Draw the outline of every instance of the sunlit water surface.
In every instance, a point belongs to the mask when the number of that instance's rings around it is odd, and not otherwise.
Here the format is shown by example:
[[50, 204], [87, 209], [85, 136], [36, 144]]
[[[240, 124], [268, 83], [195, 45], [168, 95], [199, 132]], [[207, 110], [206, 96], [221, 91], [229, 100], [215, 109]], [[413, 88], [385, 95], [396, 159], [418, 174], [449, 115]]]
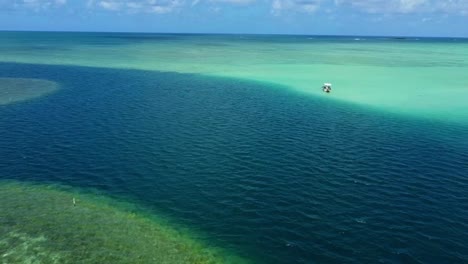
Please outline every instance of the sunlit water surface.
[[[243, 52], [231, 45], [248, 45], [249, 39], [236, 42], [231, 37], [211, 36], [197, 46], [195, 40], [185, 41], [178, 36], [101, 35], [0, 33], [11, 37], [1, 44], [0, 60], [11, 61], [0, 64], [0, 80], [7, 80], [0, 87], [12, 87], [12, 80], [39, 80], [57, 85], [60, 89], [0, 106], [0, 178], [18, 181], [68, 185], [75, 189], [96, 190], [102, 195], [139, 206], [136, 214], [150, 214], [165, 219], [167, 230], [184, 230], [194, 239], [188, 252], [195, 254], [207, 251], [198, 248], [224, 248], [228, 253], [212, 254], [224, 260], [243, 258], [259, 263], [460, 263], [468, 261], [466, 239], [468, 232], [468, 126], [463, 118], [468, 112], [463, 102], [467, 78], [461, 72], [466, 63], [461, 50], [464, 44], [454, 43], [442, 44], [454, 47], [447, 60], [434, 62], [433, 67], [445, 68], [447, 75], [434, 77], [433, 81], [418, 77], [419, 71], [433, 71], [424, 54], [410, 56], [398, 55], [379, 62], [371, 58], [365, 63], [362, 53], [349, 50], [346, 55], [356, 57], [354, 67], [329, 62], [334, 53], [325, 52], [326, 40], [316, 40], [322, 47], [322, 64], [306, 63], [307, 52], [294, 51], [296, 47], [315, 40], [281, 39], [275, 42], [265, 40], [264, 48], [278, 45], [282, 51], [306, 55], [281, 57], [286, 61], [294, 59], [294, 65], [279, 61], [280, 55], [269, 55], [266, 67], [263, 53], [252, 52], [250, 66], [242, 70], [242, 57], [227, 64], [227, 56], [215, 56], [222, 48], [227, 53]], [[338, 86], [328, 95], [313, 91], [305, 93], [298, 83], [319, 82], [323, 79], [340, 78], [347, 83], [358, 75], [317, 75], [291, 69], [288, 79], [281, 68], [298, 67], [297, 61], [320, 70], [367, 67], [384, 74], [402, 72], [400, 77], [383, 82], [380, 75], [365, 75], [363, 79], [400, 90], [405, 75], [412, 81], [428, 82], [427, 90], [420, 88], [422, 94], [434, 94], [410, 105], [397, 103], [398, 93], [375, 87], [375, 98], [388, 104], [380, 107], [365, 95], [363, 101], [354, 99]], [[20, 251], [22, 240], [40, 244], [48, 229], [14, 230], [9, 220], [3, 241], [15, 245], [9, 237], [17, 238], [18, 248], [1, 244], [0, 248], [29, 255], [31, 251]], [[446, 80], [457, 94], [450, 105], [435, 88], [438, 78]], [[216, 54], [197, 60], [177, 60], [180, 50]], [[46, 197], [67, 197], [65, 204], [71, 204], [68, 192], [48, 193], [39, 187], [29, 188]], [[46, 243], [51, 258], [67, 257], [52, 243]], [[82, 229], [73, 230], [80, 239], [94, 231], [84, 223]], [[274, 79], [266, 81], [250, 67], [259, 67]], [[349, 40], [328, 44], [346, 47], [362, 47]], [[414, 64], [404, 70], [395, 61], [406, 58]], [[6, 195], [10, 201], [22, 201], [16, 192]], [[149, 46], [138, 53], [127, 53], [138, 45]], [[437, 102], [441, 108], [428, 109], [425, 105]], [[156, 49], [151, 60], [147, 55], [151, 45]], [[98, 196], [90, 196], [89, 204], [98, 203]], [[412, 43], [400, 43], [395, 48], [411, 47]], [[261, 41], [257, 39], [251, 44], [259, 49]], [[412, 90], [407, 92], [408, 99], [416, 94]], [[17, 92], [18, 98], [25, 98], [26, 93]], [[201, 41], [204, 36], [187, 36]], [[166, 42], [180, 42], [174, 48]], [[373, 46], [382, 48], [376, 39]], [[443, 45], [436, 41], [428, 46]], [[270, 58], [279, 58], [275, 65]], [[56, 229], [51, 236], [60, 236]], [[22, 215], [13, 210], [10, 215]], [[172, 49], [174, 53], [160, 53]], [[44, 212], [52, 210], [45, 205]]]

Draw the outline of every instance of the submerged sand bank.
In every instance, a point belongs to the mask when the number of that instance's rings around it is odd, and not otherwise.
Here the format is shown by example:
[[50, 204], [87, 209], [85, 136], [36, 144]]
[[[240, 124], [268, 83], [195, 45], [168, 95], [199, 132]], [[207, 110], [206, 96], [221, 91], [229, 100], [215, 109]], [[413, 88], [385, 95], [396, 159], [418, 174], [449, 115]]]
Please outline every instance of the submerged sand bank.
[[[120, 207], [110, 203], [110, 199], [92, 194], [79, 193], [54, 187], [13, 182], [0, 182], [0, 211], [3, 215], [0, 219], [0, 262], [5, 263], [247, 263], [243, 260], [227, 254], [218, 249], [208, 247], [160, 221]], [[75, 197], [76, 205], [72, 202]]]
[[50, 64], [165, 71], [200, 74], [208, 76], [219, 76], [265, 82], [290, 88], [308, 94], [323, 96], [321, 85], [325, 82], [332, 82], [335, 88], [327, 99], [344, 101], [373, 107], [387, 111], [427, 118], [456, 121], [466, 123], [468, 112], [464, 98], [468, 97], [468, 42], [434, 41], [428, 40], [403, 42], [399, 41], [372, 39], [360, 41], [337, 39], [311, 39], [298, 37], [291, 39], [287, 37], [237, 36], [172, 36], [148, 35], [143, 38], [130, 34], [126, 35], [109, 33], [98, 35], [81, 35], [81, 41], [70, 44], [67, 40], [70, 36], [57, 34], [52, 40], [45, 37], [36, 36], [36, 44], [31, 44], [28, 38], [22, 39], [18, 35], [13, 45], [6, 43], [0, 46], [0, 62], [9, 62]]
[[0, 78], [0, 105], [4, 105], [28, 100], [43, 96], [47, 94], [51, 93], [59, 89], [59, 84], [55, 82], [47, 80], [26, 78]]

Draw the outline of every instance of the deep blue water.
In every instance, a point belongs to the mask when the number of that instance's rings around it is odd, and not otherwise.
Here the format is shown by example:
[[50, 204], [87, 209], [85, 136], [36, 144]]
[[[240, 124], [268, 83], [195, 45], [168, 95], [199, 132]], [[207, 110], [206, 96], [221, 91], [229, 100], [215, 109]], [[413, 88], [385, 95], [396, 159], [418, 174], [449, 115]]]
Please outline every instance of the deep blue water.
[[[78, 43], [82, 44], [93, 45], [97, 44], [102, 46], [109, 45], [114, 46], [120, 44], [128, 44], [128, 40], [132, 43], [147, 43], [151, 42], [160, 43], [165, 41], [186, 43], [190, 40], [194, 45], [199, 44], [204, 46], [211, 45], [223, 45], [215, 42], [220, 41], [226, 45], [226, 43], [266, 43], [271, 44], [272, 40], [276, 43], [292, 43], [296, 44], [305, 43], [309, 44], [316, 43], [356, 43], [356, 40], [361, 40], [360, 46], [366, 43], [390, 43], [402, 45], [404, 43], [453, 43], [464, 44], [468, 43], [468, 38], [444, 37], [400, 37], [378, 36], [364, 36], [310, 35], [244, 34], [198, 34], [170, 33], [120, 33], [116, 32], [112, 33], [92, 32], [50, 32], [18, 31], [0, 31], [0, 38], [7, 43], [11, 42], [15, 50], [17, 50], [16, 42], [21, 43], [28, 41], [37, 45], [33, 45], [28, 49], [53, 49], [51, 50], [65, 49]], [[47, 46], [40, 46], [36, 44], [47, 44]]]
[[0, 64], [0, 77], [42, 78], [59, 82], [63, 88], [57, 93], [26, 102], [0, 106], [0, 178], [27, 181], [54, 182], [80, 187], [94, 187], [114, 196], [131, 199], [149, 209], [164, 213], [180, 223], [204, 233], [214, 243], [234, 250], [261, 263], [468, 263], [468, 126], [457, 126], [397, 116], [301, 94], [279, 87], [233, 79], [201, 77], [197, 75], [114, 69], [20, 64]]

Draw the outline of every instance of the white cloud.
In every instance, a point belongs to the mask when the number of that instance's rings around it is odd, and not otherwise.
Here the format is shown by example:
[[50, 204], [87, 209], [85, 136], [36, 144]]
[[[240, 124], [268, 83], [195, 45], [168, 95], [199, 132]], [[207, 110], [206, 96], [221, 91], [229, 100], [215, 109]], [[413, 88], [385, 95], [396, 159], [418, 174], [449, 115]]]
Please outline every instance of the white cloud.
[[184, 4], [185, 0], [99, 0], [101, 1], [93, 0], [88, 0], [87, 5], [88, 8], [98, 8], [110, 11], [119, 11], [131, 13], [157, 13], [159, 14], [168, 13], [180, 7]]
[[221, 4], [224, 4], [245, 6], [250, 4], [256, 2], [256, 0], [191, 0], [191, 6], [194, 6], [201, 3]]
[[109, 10], [116, 11], [121, 9], [122, 3], [114, 1], [101, 1], [96, 4], [104, 9]]
[[27, 10], [42, 11], [67, 6], [74, 9], [84, 8], [105, 10], [110, 12], [133, 13], [153, 13], [160, 14], [167, 13], [182, 9], [204, 4], [208, 10], [214, 8], [218, 10], [224, 10], [224, 5], [236, 5], [246, 7], [254, 3], [265, 8], [270, 10], [273, 15], [279, 15], [287, 13], [313, 13], [321, 8], [329, 12], [336, 11], [342, 9], [351, 9], [367, 13], [376, 14], [411, 14], [415, 13], [424, 14], [451, 14], [464, 15], [468, 16], [468, 0], [73, 0], [69, 1], [65, 0], [0, 0], [0, 10]]
[[427, 0], [400, 0], [399, 3], [399, 7], [398, 7], [401, 12], [405, 13], [414, 11], [426, 4]]
[[233, 4], [238, 4], [243, 5], [252, 3], [256, 0], [210, 0], [210, 2], [226, 3]]
[[24, 9], [24, 8], [33, 10], [38, 11], [56, 7], [59, 7], [64, 5], [68, 2], [65, 0], [16, 0], [14, 1], [0, 1], [0, 6], [4, 7], [3, 6], [15, 9]]
[[274, 15], [278, 15], [286, 11], [292, 11], [301, 12], [312, 13], [316, 11], [320, 6], [322, 0], [272, 0], [271, 7], [271, 11]]
[[399, 13], [403, 14], [412, 13], [430, 13], [434, 12], [451, 13], [468, 14], [468, 0], [334, 0], [337, 7], [347, 6], [369, 13], [382, 13], [386, 14], [391, 13]]
[[446, 13], [458, 13], [464, 15], [468, 15], [468, 0], [442, 0], [437, 2], [437, 9]]
[[429, 1], [426, 0], [335, 0], [336, 6], [348, 6], [370, 13], [407, 13], [411, 12], [416, 11]]

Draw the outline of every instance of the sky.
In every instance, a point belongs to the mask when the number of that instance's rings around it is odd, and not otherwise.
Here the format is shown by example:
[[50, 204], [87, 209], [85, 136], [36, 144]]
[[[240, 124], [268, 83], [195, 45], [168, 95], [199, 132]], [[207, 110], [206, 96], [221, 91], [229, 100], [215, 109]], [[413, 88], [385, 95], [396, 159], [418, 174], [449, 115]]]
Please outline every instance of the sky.
[[79, 31], [194, 33], [241, 33], [264, 34], [352, 35], [405, 36], [468, 37], [468, 0], [0, 0], [0, 30]]

